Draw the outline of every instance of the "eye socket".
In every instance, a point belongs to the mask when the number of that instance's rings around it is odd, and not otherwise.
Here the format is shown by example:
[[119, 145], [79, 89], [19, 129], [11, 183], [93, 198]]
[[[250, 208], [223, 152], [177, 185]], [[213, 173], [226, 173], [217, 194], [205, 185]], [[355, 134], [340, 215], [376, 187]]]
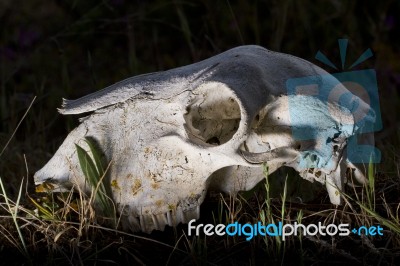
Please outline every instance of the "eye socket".
[[219, 139], [217, 137], [213, 137], [211, 138], [206, 141], [208, 144], [215, 145], [219, 145], [221, 144]]
[[223, 84], [216, 83], [214, 84], [208, 84], [201, 87], [194, 91], [195, 95], [191, 102], [186, 108], [186, 113], [184, 116], [186, 123], [185, 127], [189, 138], [196, 142], [200, 142], [215, 146], [223, 144], [229, 141], [238, 130], [241, 118], [240, 107], [236, 97], [230, 89]]

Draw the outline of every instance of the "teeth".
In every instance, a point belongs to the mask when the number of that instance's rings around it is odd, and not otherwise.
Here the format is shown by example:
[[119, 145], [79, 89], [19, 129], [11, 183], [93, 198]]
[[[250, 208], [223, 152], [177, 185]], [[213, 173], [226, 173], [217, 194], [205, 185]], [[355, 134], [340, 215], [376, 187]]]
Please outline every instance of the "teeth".
[[184, 221], [184, 216], [183, 211], [181, 207], [182, 206], [178, 206], [176, 212], [176, 219], [177, 223], [182, 222], [180, 221]]
[[183, 218], [182, 222], [184, 223], [188, 223], [190, 220], [194, 219], [198, 219], [200, 215], [200, 206], [197, 206], [197, 207], [191, 210], [190, 210], [183, 212]]
[[183, 210], [182, 208], [178, 207], [177, 212], [177, 216], [176, 218], [178, 222], [187, 223], [191, 220], [194, 219], [198, 219], [200, 216], [200, 206], [198, 205], [196, 206], [194, 206], [194, 208]]
[[176, 218], [175, 215], [173, 215], [172, 211], [168, 211], [170, 212], [167, 212], [167, 217], [168, 225], [171, 226], [175, 226], [177, 224], [175, 218]]
[[[128, 217], [128, 221], [129, 225], [127, 226], [126, 227], [130, 228], [132, 232], [140, 231], [141, 229], [141, 225], [139, 219], [137, 217], [129, 215]], [[123, 227], [125, 227], [124, 224], [123, 223]]]
[[152, 215], [152, 219], [155, 226], [155, 229], [158, 230], [163, 231], [166, 225], [167, 223], [168, 225], [166, 214], [159, 214], [157, 215]]
[[194, 208], [184, 210], [179, 206], [174, 210], [169, 211], [165, 213], [159, 214], [147, 214], [150, 208], [144, 207], [142, 208], [142, 212], [146, 213], [137, 217], [130, 215], [128, 216], [128, 220], [122, 222], [123, 228], [128, 228], [135, 232], [140, 231], [150, 233], [154, 230], [158, 230], [163, 231], [166, 225], [175, 226], [180, 223], [187, 223], [193, 219], [198, 219], [200, 216], [200, 207], [201, 206], [197, 205], [192, 207]]
[[154, 229], [159, 230], [160, 230], [159, 227], [159, 223], [155, 215], [151, 215], [152, 220], [154, 227]]
[[139, 216], [141, 229], [143, 232], [147, 232], [150, 233], [154, 228], [155, 230], [153, 222], [151, 215], [141, 215]]

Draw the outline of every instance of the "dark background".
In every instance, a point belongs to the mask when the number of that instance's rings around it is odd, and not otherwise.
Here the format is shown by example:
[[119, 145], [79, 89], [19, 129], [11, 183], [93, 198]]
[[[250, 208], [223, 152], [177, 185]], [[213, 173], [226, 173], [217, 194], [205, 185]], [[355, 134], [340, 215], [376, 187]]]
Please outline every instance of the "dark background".
[[245, 44], [257, 44], [272, 50], [293, 54], [317, 64], [334, 73], [333, 69], [318, 62], [313, 58], [319, 49], [338, 66], [340, 61], [337, 39], [349, 38], [347, 66], [351, 65], [368, 47], [372, 49], [374, 57], [361, 64], [359, 68], [375, 68], [377, 72], [384, 126], [384, 130], [377, 138], [379, 146], [383, 140], [390, 144], [384, 150], [393, 150], [392, 145], [399, 143], [397, 112], [399, 100], [398, 88], [400, 84], [399, 1], [293, 1], [289, 0], [251, 1], [206, 0], [196, 1], [128, 1], [120, 0], [98, 1], [46, 1], [42, 0], [22, 1], [3, 0], [0, 4], [0, 145], [4, 147], [33, 98], [37, 96], [35, 102], [14, 138], [0, 159], [1, 163], [0, 173], [6, 178], [17, 180], [26, 175], [23, 157], [25, 153], [30, 174], [39, 169], [50, 157], [69, 131], [77, 124], [77, 117], [62, 117], [55, 111], [61, 104], [61, 97], [73, 99], [105, 87], [125, 78], [143, 73], [164, 70], [196, 62], [233, 47]]

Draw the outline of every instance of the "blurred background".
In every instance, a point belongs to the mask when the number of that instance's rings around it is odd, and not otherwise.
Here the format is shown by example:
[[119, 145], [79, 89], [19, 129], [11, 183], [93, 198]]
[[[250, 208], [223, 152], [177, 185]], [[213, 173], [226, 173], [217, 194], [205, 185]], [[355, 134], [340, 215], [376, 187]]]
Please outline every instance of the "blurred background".
[[[400, 137], [399, 133], [400, 41], [400, 4], [399, 0], [375, 1], [346, 1], [332, 0], [320, 1], [302, 0], [237, 1], [229, 0], [169, 1], [85, 0], [46, 1], [42, 0], [0, 0], [0, 153], [0, 176], [7, 181], [7, 189], [12, 193], [18, 189], [22, 177], [27, 177], [31, 186], [33, 173], [46, 163], [67, 135], [78, 123], [78, 117], [65, 117], [58, 114], [55, 108], [60, 107], [62, 98], [74, 99], [103, 88], [125, 78], [144, 73], [165, 70], [199, 61], [236, 46], [247, 44], [257, 44], [272, 50], [292, 54], [310, 61], [333, 73], [337, 71], [318, 62], [314, 57], [319, 49], [336, 65], [341, 65], [337, 40], [343, 38], [349, 39], [346, 67], [350, 66], [366, 49], [371, 48], [374, 56], [360, 65], [358, 69], [374, 68], [377, 74], [383, 121], [383, 130], [377, 134], [377, 144], [383, 154], [380, 172], [397, 173]], [[35, 101], [6, 149], [2, 151], [36, 95]]]

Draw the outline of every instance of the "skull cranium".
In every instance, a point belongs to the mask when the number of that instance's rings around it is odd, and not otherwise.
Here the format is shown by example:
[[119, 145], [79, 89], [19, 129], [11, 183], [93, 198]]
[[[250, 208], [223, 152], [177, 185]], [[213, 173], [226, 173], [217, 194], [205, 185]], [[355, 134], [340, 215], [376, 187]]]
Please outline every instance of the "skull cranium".
[[[286, 88], [286, 80], [298, 77], [328, 75], [325, 71], [309, 62], [293, 56], [270, 51], [258, 46], [241, 46], [197, 63], [167, 71], [138, 76], [124, 80], [100, 91], [72, 101], [66, 100], [60, 112], [66, 114], [94, 113], [83, 119], [81, 124], [71, 132], [51, 160], [35, 174], [35, 182], [39, 184], [46, 181], [66, 187], [73, 182], [83, 190], [89, 190], [79, 164], [74, 144], [86, 145], [82, 140], [86, 137], [92, 138], [99, 144], [108, 160], [113, 162], [108, 172], [106, 183], [110, 186], [125, 228], [150, 232], [154, 229], [164, 230], [165, 225], [173, 225], [199, 217], [199, 208], [209, 187], [232, 193], [250, 189], [263, 179], [262, 163], [267, 163], [271, 173], [283, 165], [293, 167], [304, 178], [325, 183], [332, 203], [340, 204], [339, 190], [343, 188], [344, 171], [349, 166], [355, 169], [358, 181], [365, 182], [361, 170], [346, 160], [346, 140], [357, 132], [352, 111], [334, 102], [324, 102], [308, 94], [289, 95]], [[291, 118], [291, 102], [308, 106], [309, 123], [299, 124]], [[293, 137], [292, 130], [296, 126], [317, 135], [314, 140], [299, 140]], [[368, 113], [369, 106], [360, 100], [363, 113]], [[314, 163], [314, 167], [304, 167], [303, 163], [308, 160]]]

